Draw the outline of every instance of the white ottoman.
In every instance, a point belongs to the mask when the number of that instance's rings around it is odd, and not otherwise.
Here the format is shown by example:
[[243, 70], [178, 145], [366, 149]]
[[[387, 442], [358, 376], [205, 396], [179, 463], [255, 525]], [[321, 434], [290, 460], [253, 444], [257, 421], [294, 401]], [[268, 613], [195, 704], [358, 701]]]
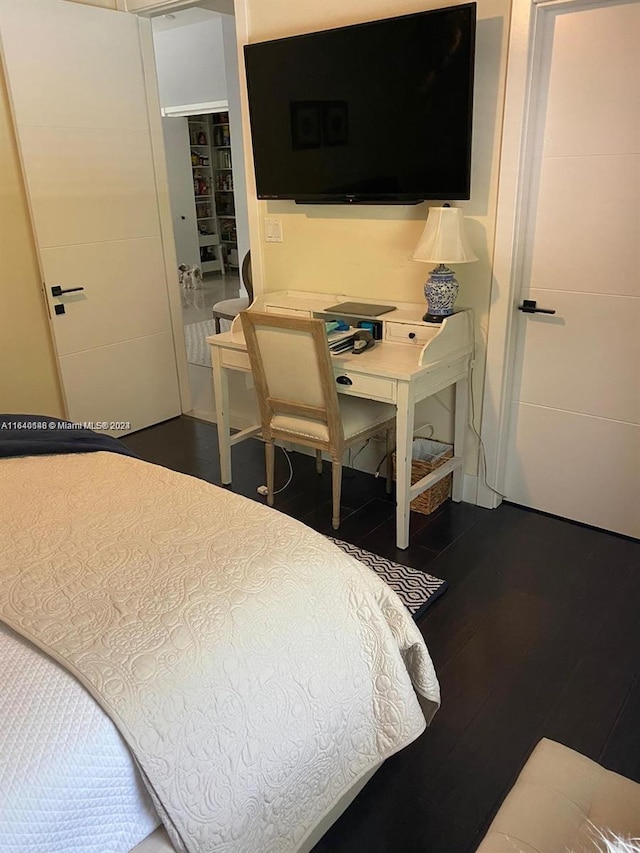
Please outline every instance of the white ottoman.
[[498, 812], [476, 853], [584, 853], [599, 849], [593, 842], [598, 838], [593, 826], [603, 831], [633, 838], [640, 838], [640, 784], [605, 769], [593, 761], [568, 748], [548, 739], [539, 742]]

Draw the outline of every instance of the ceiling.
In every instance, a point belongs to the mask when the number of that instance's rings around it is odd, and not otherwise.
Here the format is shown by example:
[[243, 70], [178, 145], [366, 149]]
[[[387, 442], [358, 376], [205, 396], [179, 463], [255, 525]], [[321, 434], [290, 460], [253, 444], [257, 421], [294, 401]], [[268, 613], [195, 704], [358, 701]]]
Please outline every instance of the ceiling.
[[234, 15], [234, 0], [201, 0], [197, 3], [199, 7], [219, 12], [225, 14]]
[[233, 0], [201, 0], [196, 6], [152, 17], [153, 31], [161, 31], [204, 22], [219, 17], [221, 13], [226, 14], [233, 14]]

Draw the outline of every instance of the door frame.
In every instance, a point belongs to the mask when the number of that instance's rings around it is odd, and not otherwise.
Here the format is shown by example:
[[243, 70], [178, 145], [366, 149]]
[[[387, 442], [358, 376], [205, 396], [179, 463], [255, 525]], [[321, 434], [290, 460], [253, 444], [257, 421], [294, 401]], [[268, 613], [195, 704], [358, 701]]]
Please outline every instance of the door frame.
[[517, 307], [521, 287], [526, 236], [526, 206], [533, 166], [533, 150], [536, 127], [536, 110], [539, 100], [538, 84], [543, 80], [542, 43], [540, 36], [550, 12], [578, 10], [605, 5], [609, 0], [513, 0], [507, 63], [507, 75], [500, 161], [492, 286], [481, 426], [481, 436], [484, 452], [478, 479], [478, 505], [494, 509], [502, 502], [507, 461], [511, 396], [514, 380], [514, 367], [517, 338]]
[[169, 193], [169, 186], [162, 129], [161, 107], [155, 65], [155, 60], [151, 21], [140, 16], [137, 17], [142, 62], [147, 98], [147, 107], [152, 150], [152, 158], [156, 182], [157, 198], [165, 273], [165, 279], [173, 340], [181, 409], [183, 413], [192, 411], [192, 400], [188, 371], [180, 289], [178, 282], [178, 268]]
[[[264, 268], [261, 239], [260, 208], [257, 197], [252, 146], [244, 56], [244, 46], [249, 43], [250, 18], [247, 0], [233, 0], [234, 11], [242, 128], [242, 139], [247, 201], [247, 212], [252, 275], [254, 295], [258, 295], [263, 292]], [[129, 14], [135, 14], [141, 22], [147, 21], [149, 45], [143, 52], [143, 60], [145, 75], [149, 81], [153, 81], [157, 99], [157, 80], [150, 18], [172, 11], [177, 11], [199, 5], [197, 0], [158, 0], [158, 2], [143, 9], [131, 9]], [[171, 221], [171, 216], [166, 175], [166, 163], [163, 161], [159, 168], [164, 176], [166, 196], [160, 199], [161, 208]], [[152, 123], [152, 134], [159, 132], [159, 141], [164, 155], [162, 140], [162, 131], [159, 109], [157, 119], [157, 127], [153, 117], [149, 116]], [[228, 5], [229, 0], [219, 0], [220, 12]], [[173, 247], [173, 234], [171, 230], [171, 243]], [[209, 3], [208, 8], [213, 8], [214, 4]]]
[[[158, 200], [164, 249], [167, 282], [171, 282], [177, 268], [177, 261], [170, 203], [160, 104], [151, 19], [156, 16], [198, 5], [198, 0], [160, 0], [155, 4], [139, 9], [131, 9], [129, 13], [137, 16], [141, 36], [142, 60], [148, 91], [149, 118], [153, 145], [153, 155], [158, 187]], [[260, 235], [260, 209], [256, 191], [243, 46], [249, 42], [249, 12], [247, 0], [219, 0], [220, 12], [231, 2], [234, 10], [236, 51], [239, 81], [243, 156], [244, 162], [249, 244], [251, 251], [251, 264], [254, 295], [262, 294], [264, 265]], [[180, 290], [176, 283], [176, 288], [169, 287], [169, 303], [175, 345], [179, 387], [183, 413], [194, 412], [187, 364]]]

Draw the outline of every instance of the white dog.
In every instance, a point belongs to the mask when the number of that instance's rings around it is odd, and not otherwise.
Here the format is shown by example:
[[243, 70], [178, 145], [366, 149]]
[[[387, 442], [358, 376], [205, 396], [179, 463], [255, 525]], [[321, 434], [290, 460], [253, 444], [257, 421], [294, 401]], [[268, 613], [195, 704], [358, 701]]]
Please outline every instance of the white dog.
[[203, 285], [203, 277], [201, 268], [198, 266], [192, 266], [185, 264], [180, 264], [178, 268], [179, 274], [179, 285], [185, 289], [201, 289]]

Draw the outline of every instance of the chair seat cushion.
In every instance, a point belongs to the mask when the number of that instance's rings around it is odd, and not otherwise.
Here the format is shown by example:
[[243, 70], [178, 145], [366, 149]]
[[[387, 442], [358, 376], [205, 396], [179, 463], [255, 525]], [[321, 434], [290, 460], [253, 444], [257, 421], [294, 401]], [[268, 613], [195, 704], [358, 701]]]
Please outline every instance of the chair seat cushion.
[[223, 300], [214, 304], [212, 307], [212, 312], [213, 316], [217, 316], [229, 319], [233, 319], [242, 311], [248, 308], [249, 304], [249, 299], [245, 297], [241, 297], [231, 299]]
[[541, 739], [497, 814], [477, 853], [551, 853], [562, 851], [596, 852], [602, 846], [597, 844], [597, 830], [627, 837], [640, 837], [640, 784], [605, 769], [593, 761], [554, 741]]
[[[383, 426], [389, 420], [395, 418], [395, 407], [390, 404], [342, 395], [338, 395], [345, 440], [348, 442], [377, 425]], [[308, 418], [292, 415], [280, 415], [274, 416], [271, 424], [272, 428], [280, 432], [289, 432], [322, 441], [329, 441], [328, 427], [324, 423]]]

